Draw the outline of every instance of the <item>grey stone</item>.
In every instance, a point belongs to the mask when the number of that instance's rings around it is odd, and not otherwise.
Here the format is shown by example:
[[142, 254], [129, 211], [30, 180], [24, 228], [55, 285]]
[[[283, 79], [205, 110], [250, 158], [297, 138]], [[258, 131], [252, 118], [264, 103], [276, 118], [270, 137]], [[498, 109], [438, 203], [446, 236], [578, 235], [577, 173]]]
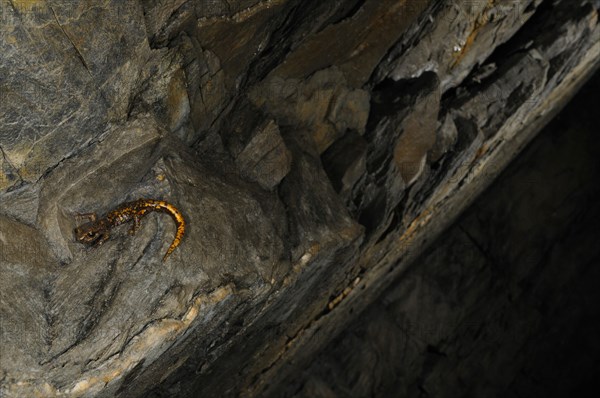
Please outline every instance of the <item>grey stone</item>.
[[272, 120], [258, 128], [248, 144], [236, 159], [236, 164], [241, 176], [257, 182], [264, 188], [268, 190], [274, 189], [290, 170], [292, 158], [281, 137], [277, 124]]
[[[589, 2], [530, 2], [514, 16], [505, 2], [467, 5], [467, 19], [454, 26], [443, 18], [452, 7], [438, 2], [395, 2], [340, 0], [321, 2], [247, 0], [238, 2], [107, 1], [99, 3], [1, 1], [0, 70], [0, 183], [0, 296], [0, 347], [11, 356], [1, 356], [0, 396], [268, 396], [297, 378], [319, 351], [413, 262], [429, 243], [479, 194], [595, 69], [599, 59], [597, 11]], [[168, 215], [153, 212], [143, 216], [138, 234], [129, 237], [126, 225], [111, 229], [111, 238], [99, 247], [86, 247], [73, 238], [78, 212], [107, 213], [123, 202], [140, 198], [164, 199], [180, 209], [188, 225], [182, 243], [165, 262], [160, 261], [176, 230]], [[431, 325], [445, 313], [443, 306], [429, 314], [410, 313], [406, 320]], [[469, 46], [456, 57], [448, 40], [469, 37]], [[439, 297], [407, 291], [398, 307], [410, 311], [411, 297]], [[370, 350], [359, 349], [355, 358], [372, 358]], [[329, 393], [320, 380], [310, 390]], [[391, 334], [377, 343], [396, 342]], [[360, 384], [362, 395], [374, 384]]]

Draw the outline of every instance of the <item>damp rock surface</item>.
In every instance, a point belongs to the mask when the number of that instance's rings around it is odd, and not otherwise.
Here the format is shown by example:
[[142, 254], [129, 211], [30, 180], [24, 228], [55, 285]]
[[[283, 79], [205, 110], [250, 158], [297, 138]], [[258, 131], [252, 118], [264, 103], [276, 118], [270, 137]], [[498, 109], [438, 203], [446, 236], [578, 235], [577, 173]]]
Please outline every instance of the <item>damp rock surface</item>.
[[419, 396], [424, 393], [438, 397], [475, 396], [498, 397], [546, 397], [584, 395], [597, 386], [599, 347], [595, 340], [600, 330], [597, 286], [600, 281], [600, 273], [597, 266], [600, 250], [597, 244], [600, 207], [595, 199], [600, 192], [596, 183], [600, 175], [597, 159], [600, 147], [595, 137], [598, 116], [587, 117], [600, 84], [600, 76], [597, 72], [583, 89], [455, 223], [436, 240], [425, 253], [346, 329], [288, 384], [280, 384], [276, 396], [305, 397], [354, 396]]
[[[106, 0], [98, 2], [46, 2], [0, 1], [0, 375], [0, 396], [130, 397], [159, 396], [263, 396], [275, 393], [387, 288], [528, 143], [597, 68], [600, 57], [597, 1], [502, 1], [462, 5], [425, 1], [338, 0], [325, 2], [282, 0], [206, 1], [202, 0], [121, 1]], [[142, 198], [165, 200], [182, 212], [186, 226], [182, 242], [165, 261], [161, 261], [177, 229], [168, 213], [145, 212], [135, 235], [129, 234], [132, 221], [110, 229], [109, 239], [93, 248], [76, 241], [73, 232], [87, 212], [102, 217], [122, 203]]]

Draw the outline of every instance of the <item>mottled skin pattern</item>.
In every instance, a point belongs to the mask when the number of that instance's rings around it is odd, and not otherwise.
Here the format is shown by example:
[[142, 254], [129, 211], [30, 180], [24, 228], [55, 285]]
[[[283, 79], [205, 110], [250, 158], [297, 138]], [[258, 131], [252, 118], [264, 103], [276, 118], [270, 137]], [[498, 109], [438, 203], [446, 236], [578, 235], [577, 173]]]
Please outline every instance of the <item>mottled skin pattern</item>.
[[185, 231], [185, 221], [182, 214], [176, 207], [165, 201], [149, 199], [139, 199], [135, 201], [127, 202], [122, 204], [114, 210], [108, 213], [105, 217], [98, 219], [95, 213], [89, 213], [80, 215], [81, 217], [88, 218], [90, 221], [75, 228], [74, 232], [77, 241], [88, 245], [99, 246], [109, 239], [110, 235], [110, 229], [130, 221], [134, 221], [128, 233], [134, 235], [140, 226], [141, 218], [146, 214], [153, 211], [167, 213], [172, 216], [177, 226], [175, 238], [164, 256], [163, 261], [171, 254], [180, 243]]

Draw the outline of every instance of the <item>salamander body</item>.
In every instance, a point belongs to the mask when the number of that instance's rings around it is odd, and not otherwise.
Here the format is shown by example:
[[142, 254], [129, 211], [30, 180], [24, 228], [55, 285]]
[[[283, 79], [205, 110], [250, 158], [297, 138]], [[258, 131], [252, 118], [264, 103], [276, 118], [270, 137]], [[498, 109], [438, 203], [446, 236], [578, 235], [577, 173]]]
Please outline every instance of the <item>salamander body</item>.
[[98, 246], [104, 243], [110, 236], [111, 229], [129, 221], [133, 221], [132, 226], [128, 232], [133, 235], [139, 229], [142, 217], [152, 211], [168, 213], [175, 221], [177, 229], [174, 239], [164, 256], [163, 261], [171, 254], [180, 243], [185, 232], [185, 221], [182, 214], [176, 207], [169, 203], [164, 201], [151, 199], [140, 199], [135, 201], [123, 203], [114, 210], [109, 212], [103, 217], [98, 219], [95, 213], [82, 214], [81, 216], [89, 219], [90, 221], [77, 227], [74, 231], [76, 239], [78, 242], [94, 246]]

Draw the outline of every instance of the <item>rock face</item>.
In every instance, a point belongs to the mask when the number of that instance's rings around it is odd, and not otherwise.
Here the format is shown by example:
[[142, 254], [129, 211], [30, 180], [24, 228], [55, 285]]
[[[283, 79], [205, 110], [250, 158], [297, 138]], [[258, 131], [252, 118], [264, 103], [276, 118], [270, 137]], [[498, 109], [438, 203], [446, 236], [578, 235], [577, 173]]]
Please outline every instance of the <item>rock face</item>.
[[597, 384], [599, 346], [595, 343], [600, 331], [600, 269], [597, 265], [600, 252], [598, 244], [600, 216], [599, 188], [600, 172], [600, 142], [595, 138], [600, 115], [589, 116], [600, 86], [600, 73], [594, 77], [475, 203], [388, 289], [306, 367], [277, 388], [271, 396], [314, 397], [348, 396], [523, 397], [586, 396]]
[[[424, 1], [335, 0], [326, 2], [291, 0], [220, 2], [195, 0], [127, 1], [108, 0], [96, 3], [0, 1], [0, 395], [7, 396], [259, 396], [273, 391], [346, 326], [354, 314], [365, 308], [493, 178], [555, 113], [597, 67], [600, 53], [597, 3], [578, 0], [578, 8], [568, 1], [481, 2], [463, 6]], [[91, 249], [76, 242], [72, 234], [81, 213], [107, 213], [121, 203], [138, 198], [163, 199], [178, 207], [188, 224], [182, 243], [165, 263], [160, 260], [176, 231], [168, 216], [153, 212], [144, 216], [136, 236], [127, 236], [125, 226], [112, 229], [110, 241]]]

